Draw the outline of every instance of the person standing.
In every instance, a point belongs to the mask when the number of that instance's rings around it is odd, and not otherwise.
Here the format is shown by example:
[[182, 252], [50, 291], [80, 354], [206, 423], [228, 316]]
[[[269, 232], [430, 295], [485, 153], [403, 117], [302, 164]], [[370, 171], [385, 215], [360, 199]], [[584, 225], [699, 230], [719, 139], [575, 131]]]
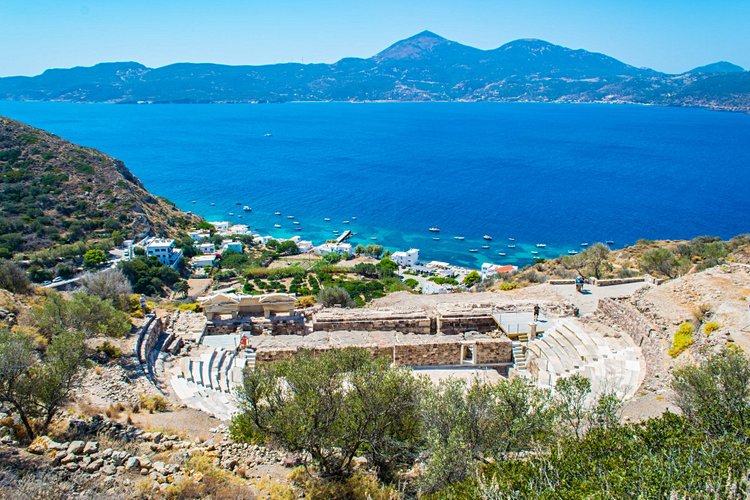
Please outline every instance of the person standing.
[[533, 309], [534, 319], [535, 322], [536, 320], [537, 322], [540, 311], [540, 307], [539, 304], [536, 304]]

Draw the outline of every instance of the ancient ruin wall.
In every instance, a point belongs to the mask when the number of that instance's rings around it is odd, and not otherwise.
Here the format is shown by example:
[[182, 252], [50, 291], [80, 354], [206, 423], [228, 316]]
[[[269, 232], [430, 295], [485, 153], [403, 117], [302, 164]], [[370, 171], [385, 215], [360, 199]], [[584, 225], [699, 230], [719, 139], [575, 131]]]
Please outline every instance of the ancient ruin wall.
[[599, 300], [598, 312], [602, 314], [615, 326], [630, 336], [636, 345], [640, 347], [646, 361], [647, 369], [647, 376], [651, 379], [655, 375], [662, 371], [665, 353], [667, 348], [664, 330], [651, 321], [634, 307], [625, 299], [603, 298]]
[[404, 333], [425, 334], [436, 334], [435, 319], [426, 317], [419, 318], [407, 317], [375, 318], [349, 318], [342, 316], [341, 318], [329, 319], [315, 319], [313, 326], [313, 331], [324, 331], [328, 332], [337, 331], [396, 331]]
[[456, 314], [458, 315], [440, 316], [437, 321], [438, 325], [438, 333], [445, 335], [452, 335], [461, 334], [472, 331], [483, 333], [488, 333], [498, 329], [497, 323], [492, 315], [477, 315], [473, 316]]
[[461, 365], [461, 350], [462, 342], [448, 342], [417, 344], [404, 344], [394, 346], [394, 360], [397, 365], [414, 366]]
[[475, 363], [479, 364], [490, 363], [510, 363], [513, 361], [512, 352], [512, 343], [510, 339], [505, 338], [489, 341], [477, 341], [476, 346]]

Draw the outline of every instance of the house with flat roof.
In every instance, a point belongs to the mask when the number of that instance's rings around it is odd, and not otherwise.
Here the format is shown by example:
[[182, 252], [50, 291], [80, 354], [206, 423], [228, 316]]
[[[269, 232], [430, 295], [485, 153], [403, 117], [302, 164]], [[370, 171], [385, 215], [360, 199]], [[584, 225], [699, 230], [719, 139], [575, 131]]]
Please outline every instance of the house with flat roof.
[[325, 243], [313, 248], [313, 252], [317, 255], [325, 255], [329, 253], [337, 253], [343, 255], [353, 255], [352, 245], [348, 243]]
[[210, 242], [205, 242], [207, 243], [203, 243], [196, 245], [195, 246], [195, 247], [200, 253], [205, 255], [210, 254], [214, 254], [216, 253], [216, 249], [214, 243]]
[[235, 240], [229, 240], [223, 242], [221, 246], [221, 252], [225, 252], [230, 250], [239, 253], [243, 253], [243, 247], [242, 242]]
[[189, 231], [188, 234], [194, 242], [199, 243], [210, 238], [211, 235], [209, 231], [205, 230], [195, 230], [193, 231]]
[[391, 259], [395, 262], [402, 267], [410, 267], [416, 265], [419, 259], [419, 249], [412, 248], [405, 252], [403, 251], [398, 251], [391, 254]]
[[193, 268], [198, 269], [202, 269], [215, 266], [216, 260], [216, 254], [206, 254], [204, 255], [198, 255], [192, 258], [190, 262]]
[[175, 248], [173, 239], [155, 238], [149, 238], [143, 246], [147, 256], [158, 258], [163, 265], [174, 266], [182, 259], [182, 250]]

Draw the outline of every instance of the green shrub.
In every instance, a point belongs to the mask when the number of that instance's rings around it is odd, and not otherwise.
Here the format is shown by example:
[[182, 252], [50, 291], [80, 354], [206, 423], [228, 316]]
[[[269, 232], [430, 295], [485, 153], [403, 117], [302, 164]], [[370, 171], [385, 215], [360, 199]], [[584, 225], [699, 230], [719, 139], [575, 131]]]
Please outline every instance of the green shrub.
[[163, 397], [159, 395], [151, 395], [141, 394], [139, 399], [141, 407], [147, 410], [151, 413], [160, 412], [166, 412], [169, 408], [169, 404], [167, 400]]
[[122, 350], [108, 341], [104, 341], [99, 347], [98, 345], [97, 351], [104, 353], [108, 358], [113, 359], [117, 359], [122, 357]]
[[675, 358], [694, 343], [693, 334], [695, 330], [694, 326], [688, 322], [684, 322], [679, 327], [674, 336], [672, 346], [668, 352], [671, 357]]
[[416, 279], [410, 278], [409, 278], [405, 280], [404, 281], [403, 283], [410, 288], [414, 289], [415, 288], [419, 285], [419, 283]]
[[715, 331], [719, 329], [721, 325], [717, 322], [715, 321], [711, 321], [704, 324], [703, 329], [704, 333], [708, 336]]
[[503, 282], [502, 284], [501, 282], [499, 289], [503, 291], [508, 291], [516, 289], [518, 285], [516, 282]]
[[345, 307], [352, 307], [352, 298], [349, 293], [345, 288], [338, 286], [332, 286], [330, 287], [326, 287], [320, 290], [317, 297], [317, 301], [327, 307], [331, 307], [335, 305], [339, 305]]

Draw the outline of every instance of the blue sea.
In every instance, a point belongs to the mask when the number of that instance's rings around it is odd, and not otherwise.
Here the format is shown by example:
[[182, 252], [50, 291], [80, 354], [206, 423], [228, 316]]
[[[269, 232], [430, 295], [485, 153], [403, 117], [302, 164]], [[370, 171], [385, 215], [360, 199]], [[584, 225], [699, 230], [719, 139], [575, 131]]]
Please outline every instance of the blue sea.
[[[640, 239], [687, 238], [707, 234], [728, 237], [750, 230], [750, 119], [749, 115], [693, 109], [614, 105], [494, 103], [302, 103], [247, 105], [132, 105], [14, 102], [0, 102], [0, 115], [11, 117], [122, 159], [149, 190], [211, 220], [231, 220], [278, 237], [300, 236], [318, 243], [348, 228], [356, 233], [353, 243], [380, 243], [391, 249], [420, 248], [422, 260], [442, 260], [473, 267], [485, 262], [524, 264], [533, 261], [532, 249], [547, 258], [581, 248], [581, 243], [612, 240], [617, 248]], [[287, 216], [292, 214], [303, 230], [297, 231]], [[494, 239], [483, 249], [485, 233]], [[441, 229], [438, 235], [427, 231], [432, 225]], [[244, 213], [241, 205], [250, 205], [252, 212]], [[507, 247], [513, 237], [516, 248]]]

